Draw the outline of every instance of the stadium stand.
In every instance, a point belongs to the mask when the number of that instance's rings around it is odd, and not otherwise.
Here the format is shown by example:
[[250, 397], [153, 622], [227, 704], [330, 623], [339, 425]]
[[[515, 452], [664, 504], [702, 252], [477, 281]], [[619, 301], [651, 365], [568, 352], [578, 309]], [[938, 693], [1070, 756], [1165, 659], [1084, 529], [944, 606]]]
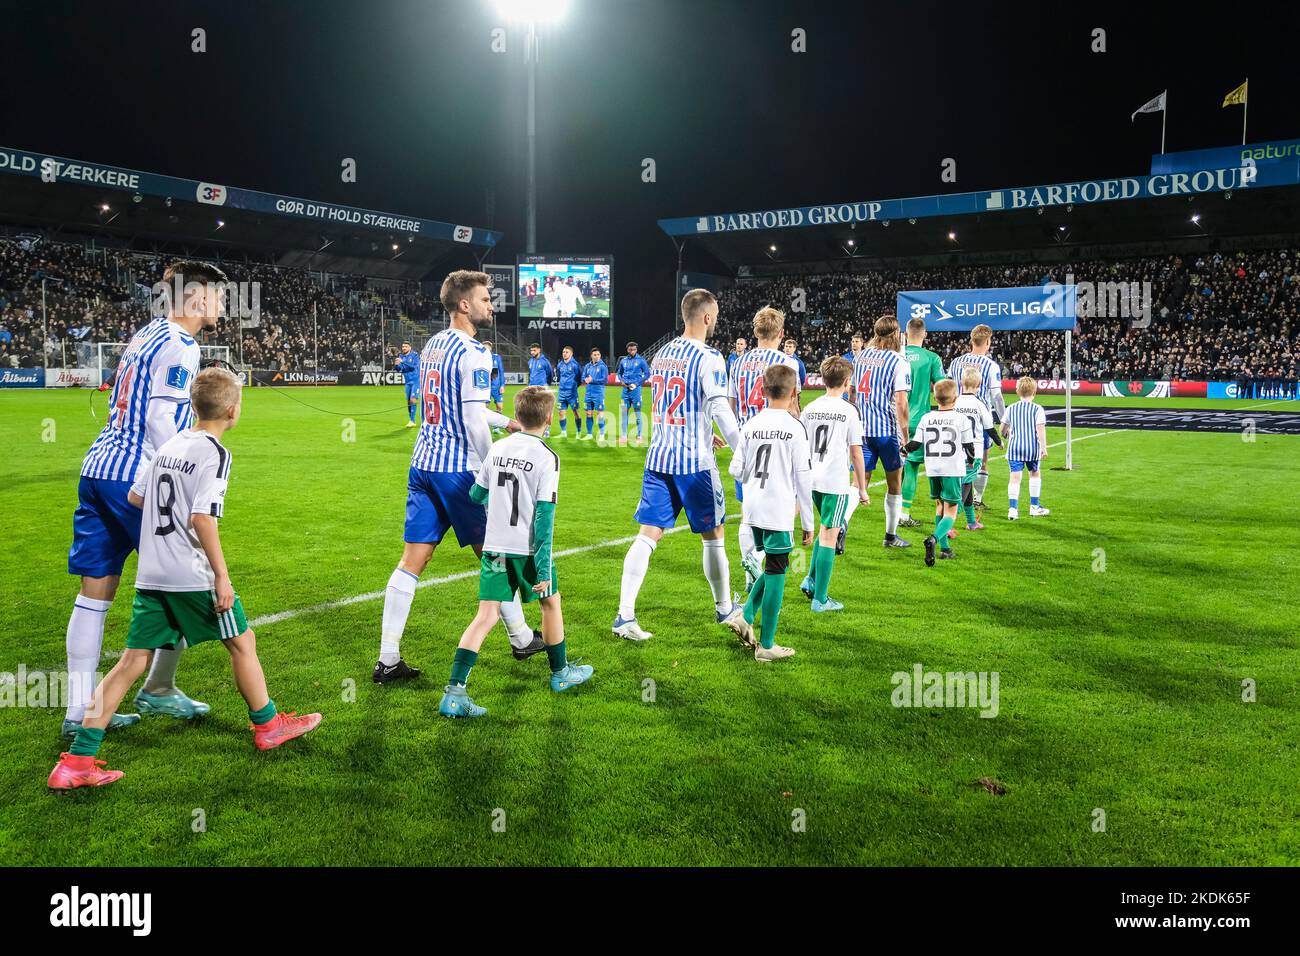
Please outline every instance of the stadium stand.
[[[174, 255], [154, 255], [99, 247], [90, 242], [50, 242], [34, 235], [0, 240], [0, 367], [60, 367], [77, 363], [75, 345], [100, 342], [125, 342], [147, 318], [150, 290]], [[312, 318], [319, 334], [320, 370], [354, 369], [381, 362], [380, 306], [388, 317], [426, 326], [442, 316], [436, 302], [415, 283], [279, 268], [265, 263], [221, 263], [232, 282], [260, 282], [260, 320], [257, 327], [240, 329], [235, 321], [227, 322], [205, 345], [228, 345], [247, 367], [271, 369], [311, 369], [317, 359]]]
[[[1006, 265], [788, 276], [743, 281], [719, 292], [721, 326], [716, 341], [725, 352], [737, 337], [751, 338], [750, 319], [759, 308], [769, 304], [787, 311], [786, 332], [797, 340], [800, 354], [811, 369], [826, 356], [846, 351], [850, 336], [866, 327], [878, 314], [893, 314], [899, 290], [1036, 285], [1064, 281], [1071, 272], [1076, 282], [1151, 282], [1151, 319], [1149, 325], [1113, 318], [1081, 318], [1073, 355], [1075, 378], [1194, 380], [1238, 380], [1249, 377], [1295, 380], [1300, 352], [1300, 251], [1292, 248], [1119, 260], [1092, 260], [1048, 267]], [[998, 333], [993, 350], [1006, 376], [1062, 377], [1059, 339], [1035, 333]], [[966, 334], [941, 333], [928, 336], [926, 344], [947, 361], [967, 348]], [[801, 313], [790, 309], [797, 288], [803, 288], [806, 308]]]

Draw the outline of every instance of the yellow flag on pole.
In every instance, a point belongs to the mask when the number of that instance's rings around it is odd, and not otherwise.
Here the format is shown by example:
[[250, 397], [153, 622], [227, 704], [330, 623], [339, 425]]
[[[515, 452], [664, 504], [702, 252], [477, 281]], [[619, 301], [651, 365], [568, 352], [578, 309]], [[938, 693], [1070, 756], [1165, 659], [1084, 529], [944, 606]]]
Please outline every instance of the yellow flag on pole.
[[1222, 107], [1227, 107], [1233, 105], [1245, 105], [1247, 101], [1247, 94], [1248, 80], [1234, 90], [1227, 94], [1223, 102]]

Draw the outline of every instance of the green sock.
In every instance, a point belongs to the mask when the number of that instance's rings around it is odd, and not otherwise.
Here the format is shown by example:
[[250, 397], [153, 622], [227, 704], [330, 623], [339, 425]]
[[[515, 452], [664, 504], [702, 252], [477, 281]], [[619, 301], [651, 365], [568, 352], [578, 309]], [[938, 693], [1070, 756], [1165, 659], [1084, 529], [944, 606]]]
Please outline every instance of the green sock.
[[765, 582], [763, 589], [762, 606], [761, 641], [762, 646], [769, 649], [774, 645], [780, 611], [782, 606], [785, 574], [765, 574], [763, 578]]
[[552, 645], [546, 645], [546, 651], [551, 671], [555, 673], [564, 669], [567, 662], [565, 641], [561, 640], [558, 644]]
[[822, 550], [819, 538], [815, 538], [814, 541], [812, 555], [808, 574], [808, 578], [812, 585], [814, 591], [816, 591], [816, 584], [818, 575], [819, 563], [819, 555]]
[[905, 459], [901, 493], [903, 513], [910, 514], [910, 512], [919, 478], [919, 464]]
[[472, 668], [477, 660], [478, 652], [458, 647], [455, 653], [449, 684], [465, 686]]
[[249, 716], [252, 723], [256, 725], [264, 725], [274, 719], [277, 713], [276, 707], [273, 700], [268, 699], [267, 705], [257, 710], [249, 710]]
[[972, 504], [964, 504], [964, 511], [968, 525], [974, 525], [976, 522], [976, 517], [974, 505]]
[[814, 573], [814, 599], [824, 604], [828, 598], [828, 593], [835, 557], [834, 548], [821, 547], [820, 551], [814, 549], [813, 563]]
[[752, 625], [756, 617], [765, 589], [765, 575], [760, 575], [752, 587], [745, 603], [743, 613], [745, 620]]
[[935, 532], [935, 536], [939, 543], [942, 550], [952, 550], [948, 539], [947, 532], [955, 525], [955, 520], [953, 517], [945, 516], [938, 520]]
[[79, 756], [97, 756], [105, 734], [105, 729], [83, 727], [82, 726], [77, 732], [73, 743], [68, 751], [69, 754]]

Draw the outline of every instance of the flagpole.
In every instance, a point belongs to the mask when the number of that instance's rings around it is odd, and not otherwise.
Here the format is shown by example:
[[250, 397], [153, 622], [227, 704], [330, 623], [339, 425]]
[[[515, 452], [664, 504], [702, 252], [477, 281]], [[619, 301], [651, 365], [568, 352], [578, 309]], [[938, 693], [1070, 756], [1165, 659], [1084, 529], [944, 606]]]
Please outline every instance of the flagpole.
[[1161, 154], [1165, 155], [1165, 138], [1167, 115], [1168, 110], [1167, 101], [1167, 90], [1165, 93], [1162, 111], [1162, 143]]
[[1243, 99], [1243, 139], [1242, 146], [1246, 145], [1246, 130], [1248, 106], [1248, 76], [1243, 86], [1245, 87]]

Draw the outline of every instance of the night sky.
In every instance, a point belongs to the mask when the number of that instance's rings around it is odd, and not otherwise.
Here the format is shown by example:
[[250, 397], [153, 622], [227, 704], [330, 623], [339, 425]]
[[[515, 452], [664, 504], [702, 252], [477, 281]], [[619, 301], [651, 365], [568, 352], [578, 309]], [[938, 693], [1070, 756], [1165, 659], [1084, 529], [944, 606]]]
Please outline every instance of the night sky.
[[[973, 190], [1145, 172], [1159, 145], [1160, 117], [1129, 114], [1168, 87], [1170, 151], [1240, 143], [1241, 109], [1220, 109], [1223, 95], [1250, 76], [1250, 141], [1300, 137], [1297, 4], [1098, 4], [770, 3], [729, 0], [570, 0], [568, 15], [544, 39], [539, 96], [539, 251], [615, 255], [615, 316], [619, 333], [654, 338], [671, 322], [675, 250], [654, 222], [661, 217]], [[491, 29], [505, 24], [491, 0], [316, 0], [94, 3], [5, 1], [0, 47], [6, 90], [0, 101], [0, 145], [199, 180], [503, 230], [507, 238], [490, 260], [509, 262], [524, 246], [525, 79], [522, 34], [512, 29], [505, 55], [491, 52]], [[190, 30], [206, 28], [208, 52], [190, 53]], [[343, 157], [357, 159], [358, 182], [339, 181]], [[944, 157], [957, 159], [957, 183], [939, 181]], [[1094, 27], [1107, 30], [1107, 53], [1089, 51]], [[791, 53], [791, 30], [807, 31], [807, 53]], [[657, 183], [642, 183], [641, 162], [656, 160]]]

